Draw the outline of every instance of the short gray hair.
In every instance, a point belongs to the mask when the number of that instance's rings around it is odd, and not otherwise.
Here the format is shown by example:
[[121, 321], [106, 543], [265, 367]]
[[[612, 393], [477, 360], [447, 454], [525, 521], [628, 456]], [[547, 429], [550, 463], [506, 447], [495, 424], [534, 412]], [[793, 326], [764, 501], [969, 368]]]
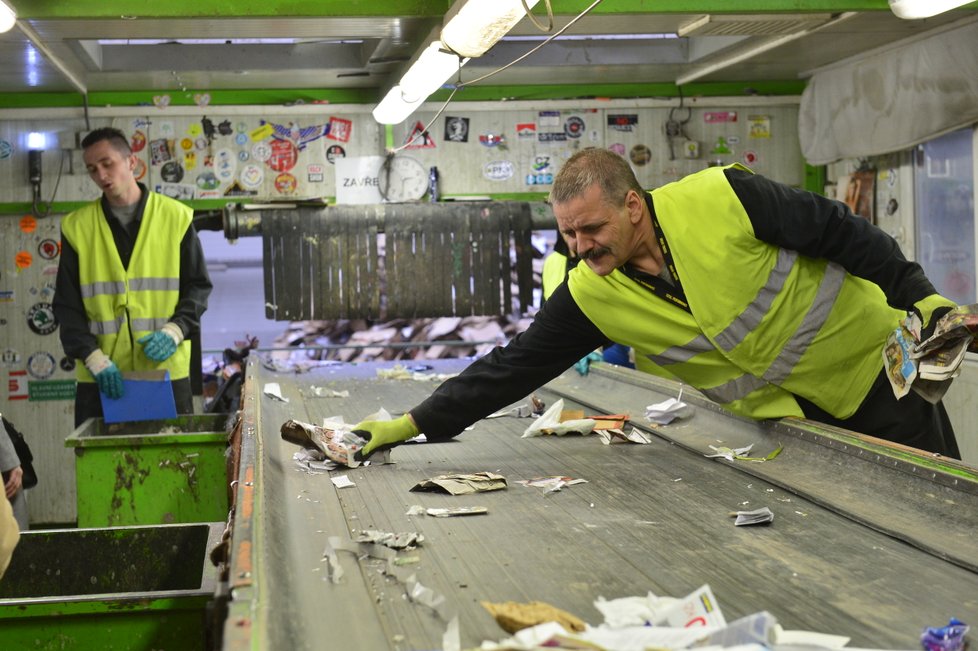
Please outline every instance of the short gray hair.
[[597, 148], [586, 148], [570, 157], [564, 164], [556, 176], [549, 197], [549, 204], [560, 204], [579, 197], [595, 184], [599, 185], [605, 203], [616, 206], [622, 206], [629, 190], [635, 190], [640, 196], [645, 193], [628, 163], [619, 155], [609, 150]]

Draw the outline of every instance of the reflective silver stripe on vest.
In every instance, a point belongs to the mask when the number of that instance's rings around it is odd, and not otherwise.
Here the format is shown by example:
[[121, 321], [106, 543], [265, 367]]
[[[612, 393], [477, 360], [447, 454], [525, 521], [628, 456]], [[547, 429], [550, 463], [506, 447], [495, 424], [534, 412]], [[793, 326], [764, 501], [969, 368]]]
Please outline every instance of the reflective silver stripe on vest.
[[99, 335], [117, 334], [120, 331], [125, 320], [125, 317], [121, 316], [113, 320], [101, 321], [89, 321], [89, 330], [92, 334]]
[[167, 318], [136, 318], [131, 320], [132, 329], [139, 331], [158, 330], [167, 322]]
[[715, 402], [722, 404], [730, 403], [744, 398], [753, 392], [762, 388], [768, 384], [765, 380], [754, 376], [745, 374], [716, 387], [707, 389], [699, 388], [699, 391]]
[[753, 331], [757, 328], [764, 317], [768, 314], [775, 299], [781, 291], [788, 276], [798, 257], [797, 252], [779, 248], [777, 262], [772, 269], [765, 284], [760, 290], [752, 302], [748, 304], [742, 313], [738, 316], [720, 333], [715, 338], [716, 344], [721, 350], [728, 352], [734, 349]]
[[765, 372], [763, 377], [771, 383], [780, 384], [788, 378], [796, 365], [828, 318], [845, 280], [846, 272], [842, 267], [834, 263], [828, 263], [813, 303], [804, 318], [779, 355]]
[[129, 286], [131, 291], [179, 291], [179, 278], [162, 277], [160, 278], [134, 278], [129, 281]]
[[124, 282], [105, 281], [86, 284], [81, 286], [81, 294], [82, 298], [91, 298], [96, 296], [124, 294], [127, 290]]
[[685, 363], [698, 354], [716, 349], [706, 336], [701, 334], [689, 342], [681, 346], [672, 347], [659, 354], [650, 354], [646, 357], [658, 366], [667, 366], [673, 364]]

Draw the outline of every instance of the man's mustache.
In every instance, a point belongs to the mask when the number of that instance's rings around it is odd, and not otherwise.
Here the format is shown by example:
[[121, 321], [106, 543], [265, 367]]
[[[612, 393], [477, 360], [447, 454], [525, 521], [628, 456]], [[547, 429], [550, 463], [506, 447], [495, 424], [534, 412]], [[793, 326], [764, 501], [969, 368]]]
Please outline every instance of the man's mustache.
[[606, 247], [595, 247], [586, 252], [577, 254], [584, 260], [589, 260], [595, 258], [600, 257], [606, 254], [610, 253], [610, 248]]

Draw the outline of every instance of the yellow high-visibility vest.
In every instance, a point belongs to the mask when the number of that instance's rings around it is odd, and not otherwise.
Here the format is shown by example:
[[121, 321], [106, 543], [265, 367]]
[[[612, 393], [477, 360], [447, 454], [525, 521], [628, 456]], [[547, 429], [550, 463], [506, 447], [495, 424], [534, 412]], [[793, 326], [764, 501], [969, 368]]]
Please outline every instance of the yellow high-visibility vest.
[[[193, 210], [172, 198], [150, 192], [128, 268], [124, 268], [100, 202], [96, 201], [66, 216], [62, 222], [63, 235], [78, 254], [80, 288], [90, 330], [97, 338], [99, 347], [123, 371], [169, 369], [171, 381], [189, 376], [190, 342], [185, 339], [177, 348], [176, 353], [162, 363], [148, 359], [136, 340], [162, 327], [173, 314], [179, 300], [180, 278], [180, 244], [192, 221]], [[76, 364], [76, 378], [82, 382], [93, 382], [92, 377], [80, 359]]]
[[758, 240], [745, 210], [723, 173], [723, 168], [710, 168], [650, 192], [656, 215], [670, 249], [691, 312], [658, 297], [618, 270], [602, 278], [582, 264], [569, 273], [569, 289], [584, 313], [610, 339], [635, 347], [636, 359], [643, 355], [653, 363], [648, 372], [688, 383], [733, 412], [758, 419], [803, 415], [793, 395], [802, 396], [840, 419], [854, 414], [882, 368], [881, 350], [889, 333], [904, 315], [888, 305], [880, 288], [825, 260], [809, 258]]

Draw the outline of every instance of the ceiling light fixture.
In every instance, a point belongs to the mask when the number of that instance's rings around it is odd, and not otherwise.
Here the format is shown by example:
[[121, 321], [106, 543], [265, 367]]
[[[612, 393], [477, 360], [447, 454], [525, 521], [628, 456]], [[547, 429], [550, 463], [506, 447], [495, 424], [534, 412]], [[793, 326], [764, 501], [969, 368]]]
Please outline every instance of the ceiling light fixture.
[[441, 32], [441, 41], [453, 51], [464, 57], [480, 57], [516, 25], [526, 14], [526, 9], [531, 9], [539, 0], [491, 0], [468, 0], [464, 2], [456, 2], [457, 10], [446, 15], [447, 22]]
[[382, 124], [398, 124], [406, 119], [429, 95], [437, 90], [471, 58], [481, 56], [515, 26], [539, 0], [458, 0], [445, 18], [444, 27], [433, 31], [423, 49], [400, 79], [373, 111], [374, 120]]
[[910, 20], [930, 17], [948, 11], [970, 3], [973, 0], [888, 0], [891, 11], [899, 18]]
[[15, 10], [2, 0], [0, 0], [0, 33], [4, 33], [12, 29], [17, 20]]

